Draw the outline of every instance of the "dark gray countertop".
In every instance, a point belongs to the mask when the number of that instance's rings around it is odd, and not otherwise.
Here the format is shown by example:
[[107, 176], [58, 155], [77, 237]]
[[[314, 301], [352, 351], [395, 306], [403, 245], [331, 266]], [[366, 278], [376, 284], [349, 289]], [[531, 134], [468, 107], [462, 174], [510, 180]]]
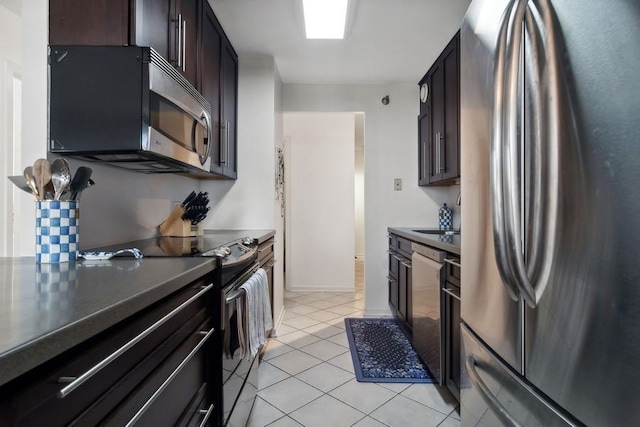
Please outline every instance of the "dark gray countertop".
[[[0, 386], [110, 327], [215, 269], [215, 259], [204, 257], [146, 257], [141, 260], [117, 257], [107, 261], [83, 261], [55, 264], [36, 264], [33, 257], [18, 258], [0, 258], [0, 372]], [[273, 230], [225, 230], [210, 232], [230, 241], [247, 236], [257, 238], [261, 243], [274, 235]]]
[[432, 235], [420, 233], [412, 230], [427, 229], [434, 229], [436, 228], [424, 227], [388, 227], [388, 232], [405, 238], [412, 241], [437, 248], [449, 252], [460, 255], [460, 245], [461, 235]]
[[241, 229], [239, 230], [204, 230], [204, 235], [212, 235], [221, 240], [228, 242], [239, 239], [245, 237], [251, 237], [258, 240], [258, 244], [262, 243], [275, 235], [275, 231], [271, 229], [259, 229], [253, 230]]

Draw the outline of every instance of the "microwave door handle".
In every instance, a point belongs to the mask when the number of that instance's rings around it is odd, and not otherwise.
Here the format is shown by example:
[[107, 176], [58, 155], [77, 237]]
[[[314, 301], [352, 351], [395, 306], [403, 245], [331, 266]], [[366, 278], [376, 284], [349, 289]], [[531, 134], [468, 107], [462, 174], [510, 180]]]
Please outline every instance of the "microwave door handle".
[[[501, 279], [510, 298], [515, 301], [519, 301], [519, 293], [513, 279], [510, 269], [507, 250], [504, 201], [505, 197], [504, 186], [504, 133], [505, 87], [506, 79], [505, 75], [508, 31], [512, 15], [509, 9], [501, 21], [496, 49], [495, 61], [495, 77], [493, 99], [492, 124], [490, 147], [490, 171], [492, 218], [494, 247], [496, 262]], [[509, 6], [513, 8], [513, 3]]]
[[207, 112], [203, 111], [201, 115], [201, 119], [205, 122], [207, 135], [206, 133], [205, 143], [206, 149], [204, 154], [200, 156], [200, 161], [203, 166], [209, 157], [211, 152], [211, 134], [212, 136], [211, 120]]

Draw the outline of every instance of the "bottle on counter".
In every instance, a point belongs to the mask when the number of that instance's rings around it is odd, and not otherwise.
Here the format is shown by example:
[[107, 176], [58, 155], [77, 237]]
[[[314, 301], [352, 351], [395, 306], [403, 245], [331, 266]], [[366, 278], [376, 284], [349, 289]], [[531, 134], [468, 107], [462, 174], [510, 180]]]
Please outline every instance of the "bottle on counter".
[[446, 203], [439, 209], [439, 230], [453, 230], [453, 210], [448, 207]]

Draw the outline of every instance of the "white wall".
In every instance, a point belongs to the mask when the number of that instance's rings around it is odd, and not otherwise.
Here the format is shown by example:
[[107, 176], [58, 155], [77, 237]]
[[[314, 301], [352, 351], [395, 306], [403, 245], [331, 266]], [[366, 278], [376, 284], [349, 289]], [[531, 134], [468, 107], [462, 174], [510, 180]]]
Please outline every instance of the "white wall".
[[22, 171], [14, 163], [14, 156], [19, 156], [21, 152], [14, 152], [13, 142], [14, 138], [14, 132], [18, 132], [18, 139], [21, 127], [20, 111], [14, 110], [21, 105], [14, 105], [15, 96], [20, 97], [19, 93], [15, 94], [14, 78], [21, 76], [22, 62], [22, 20], [20, 14], [0, 4], [0, 179], [0, 231], [2, 235], [0, 239], [0, 256], [11, 256], [13, 252], [13, 214], [15, 201], [19, 202], [21, 196], [29, 197], [14, 187], [5, 177], [11, 175], [22, 175]]
[[204, 228], [232, 229], [249, 228], [274, 228], [275, 162], [274, 158], [275, 134], [274, 104], [275, 96], [275, 87], [274, 78], [276, 71], [273, 57], [240, 57], [239, 62], [238, 117], [238, 178], [235, 182], [227, 181], [202, 181], [201, 190], [209, 192], [213, 210], [203, 222]]
[[212, 210], [202, 223], [205, 229], [277, 229], [275, 256], [276, 260], [274, 275], [274, 316], [276, 320], [280, 317], [283, 307], [283, 246], [281, 218], [276, 216], [275, 197], [275, 145], [282, 140], [281, 88], [282, 84], [273, 58], [264, 56], [244, 56], [239, 58], [238, 119], [238, 178], [235, 182], [229, 181], [201, 181], [200, 190], [209, 192]]
[[[278, 327], [284, 314], [284, 298], [285, 280], [284, 276], [285, 230], [285, 220], [284, 211], [282, 210], [280, 200], [276, 200], [274, 192], [274, 213], [275, 225], [274, 227], [276, 232], [274, 249], [276, 262], [274, 265], [274, 318]], [[273, 77], [275, 88], [274, 108], [275, 114], [275, 145], [282, 147], [284, 143], [282, 100], [282, 93], [283, 85], [276, 66], [275, 73]], [[273, 177], [275, 185], [275, 163], [274, 165]]]
[[355, 255], [359, 258], [363, 258], [365, 254], [365, 235], [364, 224], [365, 212], [364, 199], [365, 201], [364, 192], [365, 188], [364, 183], [364, 114], [358, 112], [355, 116], [355, 174], [354, 178], [355, 202]]
[[288, 141], [289, 163], [287, 178], [287, 288], [293, 291], [324, 290], [355, 291], [355, 195], [354, 191], [355, 139], [355, 118], [353, 113], [296, 114], [287, 112], [284, 117], [284, 134]]
[[[417, 85], [404, 84], [392, 85], [285, 85], [283, 107], [285, 112], [345, 112], [362, 111], [365, 115], [365, 268], [366, 285], [365, 289], [366, 315], [388, 314], [387, 268], [387, 226], [437, 226], [437, 212], [442, 202], [455, 203], [449, 188], [418, 188], [417, 155], [417, 130], [418, 100]], [[396, 192], [393, 188], [393, 178], [403, 178], [403, 191]], [[386, 106], [382, 105], [381, 98], [389, 94], [391, 102]]]

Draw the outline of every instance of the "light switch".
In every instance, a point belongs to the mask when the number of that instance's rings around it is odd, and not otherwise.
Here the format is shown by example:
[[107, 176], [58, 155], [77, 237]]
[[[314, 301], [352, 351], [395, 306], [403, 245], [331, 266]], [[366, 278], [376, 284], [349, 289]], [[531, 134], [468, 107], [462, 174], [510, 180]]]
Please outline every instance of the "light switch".
[[402, 179], [400, 178], [395, 178], [394, 181], [394, 190], [397, 191], [401, 191], [402, 189]]

